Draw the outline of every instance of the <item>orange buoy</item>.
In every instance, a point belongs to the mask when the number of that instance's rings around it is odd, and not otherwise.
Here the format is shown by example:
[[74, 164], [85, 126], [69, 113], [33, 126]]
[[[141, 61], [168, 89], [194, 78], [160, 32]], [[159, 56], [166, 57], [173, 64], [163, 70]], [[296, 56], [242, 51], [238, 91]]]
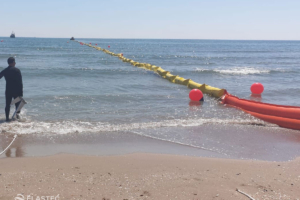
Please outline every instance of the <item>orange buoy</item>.
[[203, 95], [203, 93], [198, 89], [195, 89], [191, 90], [189, 94], [189, 98], [193, 101], [200, 101], [202, 99]]
[[250, 89], [253, 94], [261, 94], [264, 90], [264, 86], [260, 83], [255, 83], [251, 85]]

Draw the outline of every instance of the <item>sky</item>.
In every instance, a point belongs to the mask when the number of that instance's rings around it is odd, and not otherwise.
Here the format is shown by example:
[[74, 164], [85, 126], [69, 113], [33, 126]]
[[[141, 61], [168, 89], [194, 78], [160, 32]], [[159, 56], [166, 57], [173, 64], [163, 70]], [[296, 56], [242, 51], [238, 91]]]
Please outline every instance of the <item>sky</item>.
[[137, 0], [47, 0], [0, 0], [0, 36], [5, 37], [9, 36], [13, 30], [17, 37], [69, 38], [73, 36], [76, 38], [121, 38], [178, 39], [215, 39], [238, 40], [300, 40], [300, 0], [151, 0], [147, 1]]

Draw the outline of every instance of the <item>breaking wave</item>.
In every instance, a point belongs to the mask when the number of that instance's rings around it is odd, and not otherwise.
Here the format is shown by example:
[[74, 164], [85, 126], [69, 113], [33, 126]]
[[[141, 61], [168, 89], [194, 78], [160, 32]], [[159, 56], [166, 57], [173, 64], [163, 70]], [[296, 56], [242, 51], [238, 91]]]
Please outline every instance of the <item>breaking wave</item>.
[[25, 134], [60, 134], [83, 133], [95, 133], [108, 132], [125, 131], [129, 131], [145, 129], [153, 128], [170, 127], [185, 127], [198, 126], [206, 124], [220, 124], [243, 125], [254, 125], [265, 126], [267, 124], [257, 119], [218, 119], [214, 118], [210, 119], [199, 119], [182, 119], [166, 120], [158, 122], [133, 123], [123, 124], [112, 124], [100, 122], [88, 122], [72, 120], [58, 121], [49, 122], [39, 121], [28, 121], [26, 120], [22, 122], [15, 121], [10, 123], [2, 123], [0, 126], [0, 133]]
[[289, 73], [294, 72], [290, 70], [278, 69], [260, 69], [252, 67], [233, 67], [235, 68], [223, 69], [210, 69], [200, 68], [196, 68], [195, 72], [210, 73], [216, 73], [234, 75], [243, 75], [260, 74], [279, 73]]

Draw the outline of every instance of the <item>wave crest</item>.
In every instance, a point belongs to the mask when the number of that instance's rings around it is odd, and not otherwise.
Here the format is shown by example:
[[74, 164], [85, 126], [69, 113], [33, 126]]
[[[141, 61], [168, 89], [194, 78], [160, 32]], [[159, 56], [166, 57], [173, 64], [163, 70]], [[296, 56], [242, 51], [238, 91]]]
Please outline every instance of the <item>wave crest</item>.
[[222, 69], [205, 69], [197, 68], [196, 71], [198, 72], [215, 73], [227, 74], [240, 75], [257, 74], [266, 74], [271, 72], [271, 70], [265, 69], [259, 69], [251, 67], [234, 67], [236, 68]]

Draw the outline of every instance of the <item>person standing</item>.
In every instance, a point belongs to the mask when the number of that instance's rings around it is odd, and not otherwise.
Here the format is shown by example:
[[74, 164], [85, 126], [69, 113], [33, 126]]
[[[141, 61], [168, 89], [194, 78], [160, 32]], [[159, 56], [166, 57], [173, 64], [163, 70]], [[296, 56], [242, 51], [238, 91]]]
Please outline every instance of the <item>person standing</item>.
[[[7, 61], [9, 66], [0, 72], [0, 80], [4, 75], [6, 82], [6, 89], [5, 93], [6, 99], [6, 108], [5, 106], [6, 121], [10, 121], [9, 117], [10, 109], [10, 105], [12, 101], [12, 98], [16, 98], [20, 96], [22, 97], [23, 95], [23, 87], [21, 71], [17, 68], [14, 66], [16, 65], [15, 58], [11, 57], [9, 57]], [[20, 118], [19, 113], [20, 115], [20, 111], [16, 114], [17, 118], [18, 119]], [[15, 104], [16, 108], [17, 110], [17, 108], [20, 103], [21, 102], [19, 102]]]

